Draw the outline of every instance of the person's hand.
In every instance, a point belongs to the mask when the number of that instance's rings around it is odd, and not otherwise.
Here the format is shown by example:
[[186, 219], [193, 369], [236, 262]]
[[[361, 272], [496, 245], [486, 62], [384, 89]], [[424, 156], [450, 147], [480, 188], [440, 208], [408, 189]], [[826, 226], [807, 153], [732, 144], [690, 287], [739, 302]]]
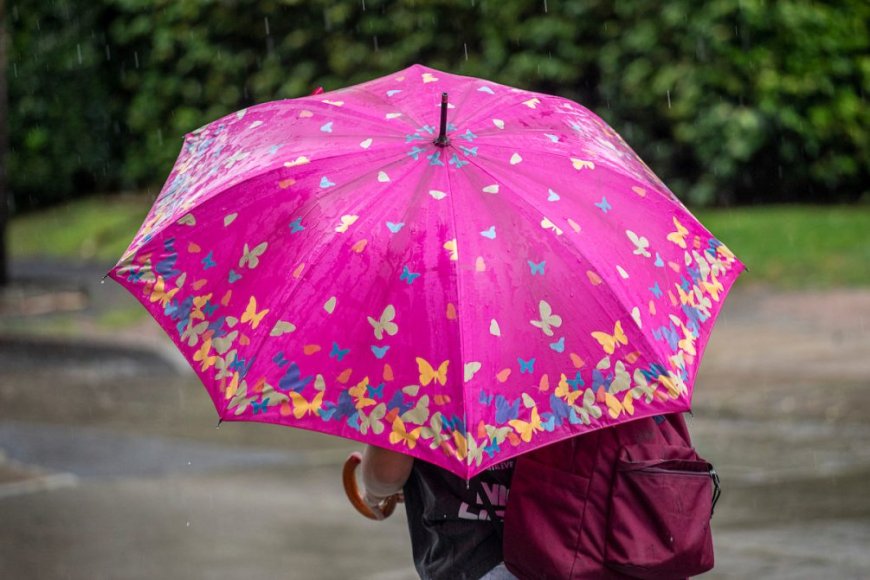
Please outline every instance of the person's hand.
[[384, 505], [388, 500], [393, 499], [398, 503], [404, 503], [404, 497], [402, 492], [397, 493], [387, 497], [383, 497], [373, 494], [368, 490], [364, 490], [362, 497], [363, 501], [370, 509], [375, 516], [377, 520], [381, 520], [385, 519], [384, 510]]

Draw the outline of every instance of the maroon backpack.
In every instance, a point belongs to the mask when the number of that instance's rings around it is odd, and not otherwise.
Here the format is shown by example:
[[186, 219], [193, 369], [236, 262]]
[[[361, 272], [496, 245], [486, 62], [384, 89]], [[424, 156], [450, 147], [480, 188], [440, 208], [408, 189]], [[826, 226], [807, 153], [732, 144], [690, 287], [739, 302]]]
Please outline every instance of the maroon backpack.
[[522, 456], [517, 460], [504, 519], [504, 559], [508, 569], [520, 578], [551, 579], [684, 578], [702, 573], [714, 567], [710, 517], [719, 492], [718, 478], [713, 467], [693, 450], [683, 416], [677, 414], [643, 419], [577, 436]]

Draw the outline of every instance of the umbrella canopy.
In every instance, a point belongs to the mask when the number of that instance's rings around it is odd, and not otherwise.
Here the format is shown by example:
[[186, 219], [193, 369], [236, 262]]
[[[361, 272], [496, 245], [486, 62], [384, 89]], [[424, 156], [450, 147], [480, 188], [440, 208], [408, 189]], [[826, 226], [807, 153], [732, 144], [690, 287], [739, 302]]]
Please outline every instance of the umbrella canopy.
[[[743, 265], [687, 211], [614, 131], [592, 112], [568, 100], [413, 65], [403, 71], [346, 89], [250, 107], [187, 134], [179, 159], [140, 231], [110, 275], [141, 301], [191, 363], [223, 420], [254, 420], [316, 430], [404, 452], [466, 477], [523, 452], [594, 429], [642, 417], [689, 409], [694, 378], [717, 312]], [[443, 92], [449, 94], [444, 135], [439, 139]]]

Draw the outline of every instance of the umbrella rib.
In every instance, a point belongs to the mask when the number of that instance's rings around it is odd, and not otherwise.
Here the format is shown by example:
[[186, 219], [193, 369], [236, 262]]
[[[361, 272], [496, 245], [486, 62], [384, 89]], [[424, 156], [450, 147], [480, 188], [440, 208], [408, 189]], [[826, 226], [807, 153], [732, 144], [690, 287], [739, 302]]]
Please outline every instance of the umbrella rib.
[[[597, 275], [601, 270], [594, 264], [574, 246], [565, 240], [559, 235], [555, 235], [556, 239], [572, 253], [576, 257], [583, 260], [595, 269]], [[522, 196], [517, 189], [511, 187], [511, 191], [515, 193], [513, 197], [517, 199], [539, 216], [545, 218], [546, 216], [533, 204]], [[644, 332], [639, 333], [650, 352], [657, 356], [655, 362], [660, 362], [660, 354], [653, 343], [649, 341], [648, 337]], [[614, 319], [617, 320], [626, 312], [630, 312], [630, 308], [625, 305], [616, 293], [612, 291], [609, 285], [603, 283], [602, 287], [606, 288], [608, 293], [614, 298], [616, 303], [620, 304], [626, 311], [619, 314], [621, 316]], [[469, 159], [469, 162], [491, 178], [503, 183], [509, 183], [509, 181], [501, 179], [496, 176], [473, 159]], [[605, 307], [601, 299], [598, 298], [597, 293], [593, 292], [591, 294], [598, 304], [602, 311], [607, 312], [612, 315], [613, 311]], [[506, 199], [511, 199], [506, 196]]]
[[[462, 329], [462, 325], [465, 318], [462, 313], [463, 305], [461, 279], [458, 264], [458, 253], [460, 246], [458, 235], [459, 230], [454, 198], [452, 181], [450, 177], [450, 171], [447, 171], [447, 186], [456, 243], [457, 260], [450, 260], [453, 266], [456, 283], [457, 316], [458, 322], [457, 326], [459, 338], [459, 362], [457, 374], [460, 377], [461, 383], [463, 414], [463, 422], [467, 431], [462, 436], [466, 436], [469, 432], [468, 411], [468, 399], [464, 377], [465, 354], [464, 353], [464, 341]], [[470, 472], [470, 456], [467, 455], [465, 459], [466, 469], [466, 475]]]

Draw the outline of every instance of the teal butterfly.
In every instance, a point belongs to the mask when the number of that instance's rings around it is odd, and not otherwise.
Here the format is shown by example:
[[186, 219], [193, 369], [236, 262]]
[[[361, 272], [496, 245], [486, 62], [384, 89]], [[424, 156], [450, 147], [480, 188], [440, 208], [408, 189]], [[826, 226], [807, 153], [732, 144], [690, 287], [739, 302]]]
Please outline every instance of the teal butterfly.
[[305, 229], [302, 223], [302, 218], [300, 217], [290, 222], [289, 226], [291, 230], [291, 233], [296, 233], [304, 230]]
[[413, 283], [416, 278], [420, 276], [420, 273], [415, 273], [410, 271], [407, 265], [403, 266], [403, 271], [399, 279], [406, 281], [409, 285]]
[[261, 413], [266, 413], [269, 403], [269, 397], [263, 399], [260, 403], [253, 401], [251, 403], [254, 415]]
[[544, 275], [545, 271], [545, 267], [546, 261], [541, 261], [540, 263], [536, 263], [528, 259], [528, 264], [530, 268], [531, 275]]
[[336, 358], [340, 362], [350, 352], [350, 348], [344, 349], [340, 349], [338, 343], [333, 342], [329, 355], [330, 358]]
[[601, 202], [595, 203], [594, 205], [598, 207], [602, 210], [602, 212], [606, 214], [608, 211], [612, 209], [612, 205], [607, 201], [606, 197], [603, 196]]
[[382, 359], [386, 354], [389, 349], [389, 345], [381, 347], [375, 345], [371, 345], [371, 349], [373, 353], [377, 359]]
[[520, 367], [520, 372], [523, 373], [534, 374], [534, 366], [536, 359], [533, 357], [527, 361], [520, 358], [517, 359]]

